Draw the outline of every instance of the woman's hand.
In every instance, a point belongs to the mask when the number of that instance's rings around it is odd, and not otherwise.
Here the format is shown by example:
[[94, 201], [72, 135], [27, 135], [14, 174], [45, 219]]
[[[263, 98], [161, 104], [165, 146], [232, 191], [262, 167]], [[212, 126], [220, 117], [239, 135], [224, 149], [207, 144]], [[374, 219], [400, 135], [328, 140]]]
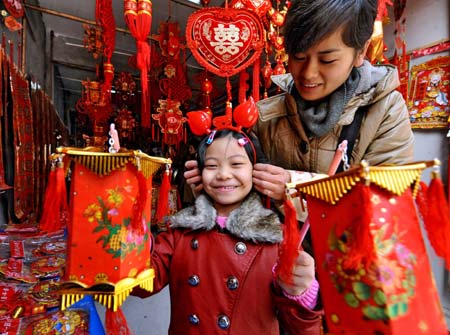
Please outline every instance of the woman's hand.
[[198, 168], [198, 165], [196, 160], [190, 160], [185, 162], [185, 167], [186, 169], [184, 173], [184, 177], [186, 181], [187, 184], [191, 187], [193, 191], [195, 196], [196, 196], [200, 193], [203, 188], [202, 179], [200, 171]]
[[266, 195], [276, 200], [283, 200], [285, 196], [285, 184], [290, 181], [290, 176], [289, 172], [282, 168], [274, 165], [258, 163], [254, 165], [253, 174], [253, 182], [255, 189], [261, 193]]
[[293, 296], [297, 296], [305, 292], [311, 285], [315, 278], [315, 263], [313, 257], [306, 252], [302, 250], [297, 258], [293, 268], [291, 276], [292, 280], [288, 281], [278, 276], [277, 281], [278, 285], [287, 293]]

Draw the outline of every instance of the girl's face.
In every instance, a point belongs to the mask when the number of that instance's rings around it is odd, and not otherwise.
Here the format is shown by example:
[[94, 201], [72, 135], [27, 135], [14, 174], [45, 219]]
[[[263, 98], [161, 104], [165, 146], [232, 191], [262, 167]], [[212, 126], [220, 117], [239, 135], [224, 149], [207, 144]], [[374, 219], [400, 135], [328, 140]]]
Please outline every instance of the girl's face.
[[365, 54], [368, 43], [362, 52], [345, 45], [342, 39], [342, 27], [318, 43], [307, 50], [306, 52], [298, 53], [289, 57], [288, 66], [293, 77], [295, 85], [300, 95], [304, 100], [311, 101], [317, 101], [323, 99], [333, 92], [347, 80], [353, 67], [357, 67], [363, 64]]
[[212, 199], [218, 215], [223, 216], [228, 216], [232, 210], [240, 206], [244, 198], [248, 195], [252, 188], [252, 174], [253, 166], [244, 148], [238, 142], [235, 138], [229, 136], [216, 139], [209, 145], [206, 151], [205, 164], [202, 173], [202, 178], [204, 190]]

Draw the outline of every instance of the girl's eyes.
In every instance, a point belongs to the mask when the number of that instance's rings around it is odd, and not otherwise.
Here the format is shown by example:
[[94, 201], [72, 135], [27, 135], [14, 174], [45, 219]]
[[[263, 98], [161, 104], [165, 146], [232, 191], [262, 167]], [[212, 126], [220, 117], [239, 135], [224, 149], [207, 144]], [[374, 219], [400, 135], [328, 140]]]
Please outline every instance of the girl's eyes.
[[217, 165], [213, 164], [207, 164], [206, 163], [205, 168], [209, 169], [213, 169], [217, 167]]

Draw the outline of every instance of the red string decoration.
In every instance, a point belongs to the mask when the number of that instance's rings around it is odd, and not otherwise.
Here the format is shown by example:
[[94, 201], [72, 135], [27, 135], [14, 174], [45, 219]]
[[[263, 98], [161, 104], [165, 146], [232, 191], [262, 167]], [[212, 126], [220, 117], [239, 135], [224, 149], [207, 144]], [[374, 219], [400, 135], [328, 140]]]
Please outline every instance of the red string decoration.
[[136, 40], [137, 51], [136, 58], [136, 65], [141, 73], [141, 87], [142, 91], [141, 114], [141, 127], [150, 128], [150, 109], [148, 105], [149, 96], [148, 89], [148, 81], [147, 74], [151, 60], [150, 47], [147, 41], [148, 35], [150, 31], [152, 20], [152, 4], [150, 0], [124, 0], [124, 15], [125, 21], [132, 35]]
[[106, 58], [106, 62], [103, 63], [104, 81], [102, 88], [103, 91], [110, 93], [111, 88], [114, 75], [114, 67], [111, 61], [112, 56], [115, 46], [115, 31], [116, 27], [113, 13], [112, 4], [112, 0], [96, 0], [96, 20], [97, 24], [101, 26], [103, 31], [103, 43], [104, 41], [103, 53]]

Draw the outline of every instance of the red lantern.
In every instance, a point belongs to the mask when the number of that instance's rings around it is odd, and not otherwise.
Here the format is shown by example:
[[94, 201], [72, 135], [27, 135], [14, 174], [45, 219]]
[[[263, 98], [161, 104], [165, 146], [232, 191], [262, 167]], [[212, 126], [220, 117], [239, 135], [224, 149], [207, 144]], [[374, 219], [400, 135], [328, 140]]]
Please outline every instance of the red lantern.
[[150, 260], [151, 239], [150, 234], [152, 175], [162, 166], [171, 162], [167, 159], [151, 157], [136, 151], [131, 151], [114, 154], [67, 148], [59, 148], [60, 153], [71, 161], [73, 166], [71, 183], [70, 216], [68, 231], [68, 253], [64, 284], [62, 288], [62, 310], [82, 298], [84, 294], [92, 294], [95, 299], [110, 310], [116, 311], [127, 297], [135, 286], [139, 286], [149, 291], [152, 290], [154, 271], [151, 267]]

